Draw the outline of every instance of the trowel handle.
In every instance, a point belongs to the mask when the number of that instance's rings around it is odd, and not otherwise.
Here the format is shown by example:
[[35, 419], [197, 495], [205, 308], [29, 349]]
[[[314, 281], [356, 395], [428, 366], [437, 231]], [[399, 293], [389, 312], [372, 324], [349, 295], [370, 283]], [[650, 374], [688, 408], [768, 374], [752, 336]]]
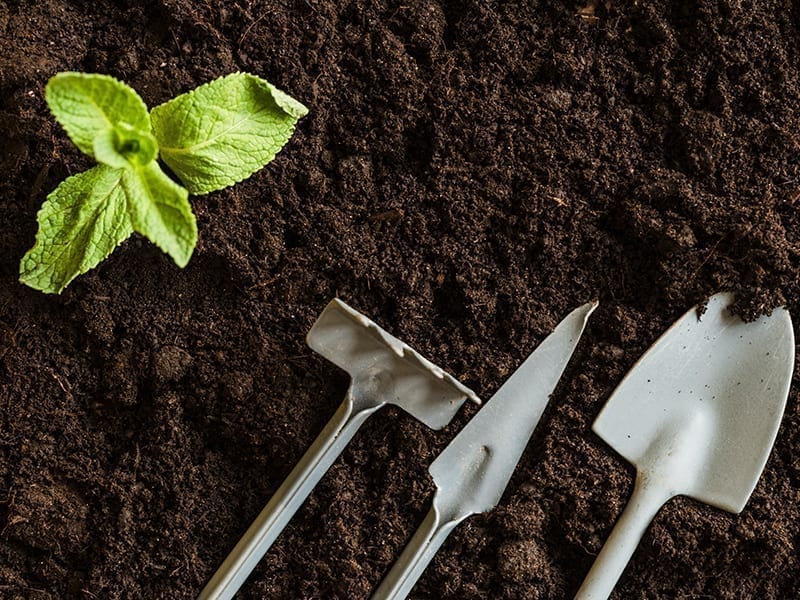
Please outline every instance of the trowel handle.
[[637, 474], [633, 495], [595, 561], [589, 573], [575, 596], [575, 600], [604, 600], [609, 597], [650, 523], [663, 504], [673, 495], [658, 484], [658, 480]]
[[428, 513], [423, 523], [418, 529], [389, 573], [372, 596], [370, 600], [402, 600], [406, 598], [421, 575], [449, 534], [462, 519], [453, 520], [443, 523], [435, 505]]
[[318, 482], [330, 467], [369, 415], [383, 405], [378, 405], [354, 413], [352, 399], [349, 393], [347, 398], [261, 512], [199, 595], [198, 600], [229, 600], [238, 590]]

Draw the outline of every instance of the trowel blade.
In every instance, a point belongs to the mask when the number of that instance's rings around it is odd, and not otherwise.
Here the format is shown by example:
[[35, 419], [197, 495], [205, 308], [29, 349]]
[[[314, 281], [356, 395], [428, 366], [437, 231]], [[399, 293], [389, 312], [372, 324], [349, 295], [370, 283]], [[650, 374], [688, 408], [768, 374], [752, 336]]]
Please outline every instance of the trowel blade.
[[512, 375], [478, 413], [469, 422], [430, 466], [429, 471], [438, 487], [434, 505], [453, 516], [464, 516], [488, 511], [498, 503], [527, 444], [582, 334], [589, 316], [597, 306], [597, 302], [591, 302], [580, 307], [569, 314]]
[[702, 315], [693, 307], [669, 328], [637, 362], [614, 391], [594, 423], [593, 430], [616, 451], [640, 470], [649, 472], [679, 451], [691, 455], [687, 464], [671, 468], [669, 479], [672, 494], [683, 494], [735, 514], [742, 510], [759, 479], [773, 445], [785, 407], [794, 368], [794, 337], [788, 310], [780, 308], [751, 322], [744, 322], [727, 310], [734, 297], [726, 292], [710, 297]]

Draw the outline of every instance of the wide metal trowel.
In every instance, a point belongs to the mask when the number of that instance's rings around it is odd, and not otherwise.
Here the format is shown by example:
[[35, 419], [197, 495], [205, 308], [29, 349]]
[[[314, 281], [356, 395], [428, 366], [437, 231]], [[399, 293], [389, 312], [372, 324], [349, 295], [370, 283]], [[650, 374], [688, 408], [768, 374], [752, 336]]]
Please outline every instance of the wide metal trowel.
[[747, 324], [726, 310], [732, 300], [731, 294], [718, 294], [709, 299], [705, 313], [698, 317], [697, 306], [685, 314], [645, 353], [618, 386], [592, 426], [595, 432], [638, 470], [633, 495], [576, 596], [579, 600], [607, 599], [654, 516], [666, 501], [677, 495], [684, 495], [733, 513], [741, 512], [757, 483], [773, 445], [785, 407], [794, 367], [794, 338], [789, 312], [782, 308]]
[[582, 334], [589, 316], [597, 306], [597, 302], [586, 304], [570, 313], [510, 377], [480, 411], [466, 425], [430, 466], [429, 471], [437, 487], [432, 508], [395, 565], [372, 596], [373, 600], [399, 600], [406, 597], [430, 561], [452, 530], [469, 515], [490, 511], [498, 503], [527, 444]]
[[307, 344], [314, 350], [350, 374], [351, 382], [344, 402], [199, 595], [200, 600], [227, 600], [233, 596], [315, 486], [367, 418], [386, 404], [399, 406], [429, 427], [439, 429], [447, 425], [467, 398], [480, 403], [475, 393], [342, 301], [335, 299], [328, 304], [307, 335]]

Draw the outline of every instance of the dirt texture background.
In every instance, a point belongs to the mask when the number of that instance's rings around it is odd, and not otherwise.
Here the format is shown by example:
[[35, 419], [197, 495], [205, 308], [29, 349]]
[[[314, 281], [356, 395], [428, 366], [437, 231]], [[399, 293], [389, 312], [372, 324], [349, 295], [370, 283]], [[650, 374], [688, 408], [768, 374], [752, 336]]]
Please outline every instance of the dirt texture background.
[[[348, 378], [305, 346], [303, 337], [327, 301], [337, 295], [488, 398], [569, 310], [595, 297], [602, 301], [498, 509], [464, 522], [448, 540], [411, 594], [422, 599], [566, 598], [574, 594], [631, 493], [634, 471], [590, 431], [591, 423], [622, 375], [670, 323], [693, 304], [724, 288], [739, 292], [741, 314], [751, 316], [784, 303], [800, 319], [798, 266], [800, 262], [800, 9], [795, 2], [732, 0], [709, 2], [494, 2], [433, 0], [361, 2], [329, 0], [138, 1], [26, 0], [0, 4], [0, 598], [193, 598], [343, 400]], [[266, 169], [228, 190], [192, 200], [201, 233], [196, 253], [185, 271], [139, 236], [125, 243], [97, 269], [78, 279], [60, 296], [47, 296], [17, 284], [18, 261], [35, 240], [35, 212], [60, 180], [90, 166], [47, 112], [42, 87], [61, 70], [103, 72], [125, 79], [153, 106], [218, 76], [241, 69], [263, 76], [310, 106], [292, 141]], [[426, 467], [476, 409], [469, 407], [444, 432], [431, 432], [399, 410], [385, 409], [369, 420], [277, 541], [241, 592], [241, 598], [367, 598], [426, 514], [433, 489]], [[768, 467], [744, 512], [737, 517], [686, 499], [672, 500], [657, 516], [618, 585], [614, 598], [800, 598], [800, 411], [795, 384]]]

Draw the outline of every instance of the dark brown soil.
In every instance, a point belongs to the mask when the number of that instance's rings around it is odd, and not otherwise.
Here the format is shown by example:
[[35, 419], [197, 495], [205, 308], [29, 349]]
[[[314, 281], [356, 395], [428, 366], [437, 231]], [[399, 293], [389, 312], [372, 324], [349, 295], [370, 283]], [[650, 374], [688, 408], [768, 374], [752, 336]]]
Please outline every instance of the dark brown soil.
[[[195, 596], [343, 399], [348, 379], [305, 346], [304, 334], [329, 299], [339, 296], [488, 398], [568, 310], [596, 296], [600, 306], [498, 509], [461, 524], [426, 571], [412, 596], [427, 599], [566, 598], [575, 592], [631, 492], [633, 471], [590, 431], [591, 422], [626, 370], [668, 324], [694, 303], [723, 288], [740, 292], [742, 314], [751, 315], [784, 303], [800, 318], [800, 138], [800, 13], [795, 3], [751, 0], [557, 3], [414, 0], [370, 3], [315, 0], [196, 2], [190, 0], [126, 1], [0, 1], [0, 429], [0, 598], [190, 598]], [[48, 78], [62, 69], [109, 73], [130, 82], [151, 106], [220, 75], [242, 69], [264, 76], [312, 108], [288, 146], [268, 168], [229, 190], [192, 200], [201, 230], [197, 252], [185, 271], [140, 237], [126, 242], [100, 268], [76, 280], [60, 297], [46, 296], [17, 284], [18, 261], [34, 241], [36, 210], [59, 181], [89, 165], [49, 115], [41, 94]], [[388, 408], [370, 419], [272, 548], [241, 593], [243, 598], [365, 598], [374, 589], [427, 511], [433, 487], [425, 468], [475, 409], [469, 408], [444, 432], [431, 432], [400, 411]], [[617, 587], [615, 598], [796, 598], [800, 596], [800, 414], [794, 387], [774, 452], [746, 510], [737, 517], [682, 498], [672, 501], [658, 515]]]

